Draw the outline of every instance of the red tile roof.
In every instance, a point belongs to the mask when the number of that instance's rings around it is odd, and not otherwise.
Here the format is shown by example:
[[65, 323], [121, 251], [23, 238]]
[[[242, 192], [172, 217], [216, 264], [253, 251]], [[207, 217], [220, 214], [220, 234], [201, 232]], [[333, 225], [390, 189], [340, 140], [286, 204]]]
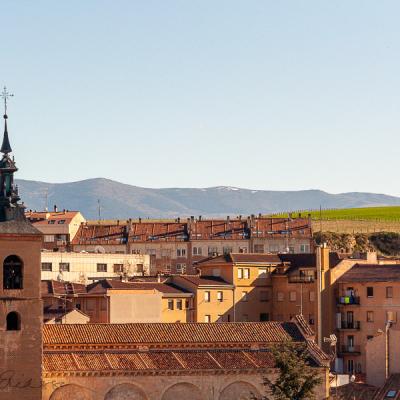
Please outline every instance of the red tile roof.
[[41, 280], [41, 295], [44, 296], [71, 295], [82, 294], [86, 294], [86, 287], [84, 284], [69, 282], [61, 282], [53, 280]]
[[183, 344], [198, 345], [212, 343], [213, 347], [219, 344], [275, 343], [287, 340], [304, 341], [305, 337], [294, 322], [265, 322], [261, 323], [251, 322], [243, 322], [241, 323], [217, 323], [213, 324], [199, 323], [170, 324], [166, 323], [141, 323], [119, 324], [91, 324], [47, 325], [43, 327], [43, 335], [44, 347], [49, 347], [57, 345], [70, 345], [74, 346], [85, 345], [101, 345], [106, 346], [114, 344], [159, 346], [157, 345], [179, 345]]
[[72, 242], [73, 245], [89, 245], [126, 244], [126, 225], [95, 225], [81, 224]]
[[387, 282], [400, 281], [400, 264], [355, 264], [351, 269], [341, 276], [338, 280], [338, 282], [348, 283], [353, 282]]
[[268, 237], [275, 237], [281, 235], [287, 236], [288, 235], [292, 236], [311, 237], [312, 232], [310, 222], [308, 218], [298, 218], [294, 219], [284, 218], [256, 218], [252, 223], [251, 233], [251, 237], [265, 238]]
[[178, 277], [187, 281], [188, 281], [197, 286], [214, 286], [216, 285], [221, 286], [227, 286], [231, 287], [232, 285], [221, 278], [219, 277], [210, 276], [188, 275], [179, 275]]
[[26, 218], [32, 223], [36, 226], [37, 225], [42, 225], [49, 224], [49, 221], [54, 221], [55, 225], [60, 221], [64, 221], [65, 225], [71, 222], [73, 218], [79, 214], [79, 211], [66, 211], [52, 212], [41, 212], [29, 211], [25, 213]]
[[190, 224], [190, 240], [220, 240], [231, 239], [233, 240], [248, 239], [248, 232], [246, 220], [217, 220], [207, 220], [195, 221]]
[[188, 239], [187, 230], [187, 225], [183, 223], [173, 222], [142, 222], [140, 223], [132, 223], [130, 227], [129, 234], [129, 242], [137, 242], [170, 241], [184, 241]]

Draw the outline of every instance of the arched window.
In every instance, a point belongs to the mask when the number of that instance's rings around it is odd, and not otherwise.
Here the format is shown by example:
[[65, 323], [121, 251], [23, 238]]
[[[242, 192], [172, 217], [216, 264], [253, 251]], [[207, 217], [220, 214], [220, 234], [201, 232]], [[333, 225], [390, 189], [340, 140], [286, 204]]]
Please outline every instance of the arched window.
[[3, 289], [23, 289], [23, 264], [21, 260], [18, 256], [12, 255], [6, 258], [3, 264]]
[[16, 331], [21, 329], [21, 324], [20, 315], [16, 312], [13, 311], [8, 314], [6, 318], [6, 330], [9, 331]]

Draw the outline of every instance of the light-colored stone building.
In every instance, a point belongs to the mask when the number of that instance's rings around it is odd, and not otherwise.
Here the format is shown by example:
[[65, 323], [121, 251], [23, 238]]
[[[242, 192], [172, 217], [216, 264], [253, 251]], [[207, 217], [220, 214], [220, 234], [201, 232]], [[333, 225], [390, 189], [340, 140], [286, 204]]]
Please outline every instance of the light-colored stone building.
[[150, 273], [150, 256], [145, 254], [120, 254], [112, 253], [60, 252], [42, 251], [41, 256], [41, 274], [42, 280], [57, 280], [69, 282], [73, 282], [88, 283], [98, 279], [115, 278], [123, 277], [125, 279], [136, 276], [148, 276]]

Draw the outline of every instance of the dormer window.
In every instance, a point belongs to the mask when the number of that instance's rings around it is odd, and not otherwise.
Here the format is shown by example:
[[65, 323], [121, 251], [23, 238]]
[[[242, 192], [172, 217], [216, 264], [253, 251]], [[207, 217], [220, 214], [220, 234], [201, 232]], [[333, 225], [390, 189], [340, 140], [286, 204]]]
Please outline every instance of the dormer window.
[[58, 224], [65, 224], [65, 220], [60, 220], [59, 219]]
[[49, 219], [48, 224], [55, 224], [55, 220], [50, 220]]
[[3, 266], [3, 289], [23, 289], [23, 265], [22, 261], [17, 255], [12, 255], [7, 257], [4, 261]]

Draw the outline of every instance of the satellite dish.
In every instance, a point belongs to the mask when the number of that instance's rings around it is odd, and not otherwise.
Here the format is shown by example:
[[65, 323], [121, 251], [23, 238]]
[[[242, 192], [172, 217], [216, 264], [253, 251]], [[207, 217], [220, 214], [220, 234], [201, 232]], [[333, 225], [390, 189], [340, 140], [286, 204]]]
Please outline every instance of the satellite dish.
[[100, 253], [104, 254], [105, 252], [105, 250], [103, 246], [99, 246], [99, 245], [95, 247], [95, 253]]

